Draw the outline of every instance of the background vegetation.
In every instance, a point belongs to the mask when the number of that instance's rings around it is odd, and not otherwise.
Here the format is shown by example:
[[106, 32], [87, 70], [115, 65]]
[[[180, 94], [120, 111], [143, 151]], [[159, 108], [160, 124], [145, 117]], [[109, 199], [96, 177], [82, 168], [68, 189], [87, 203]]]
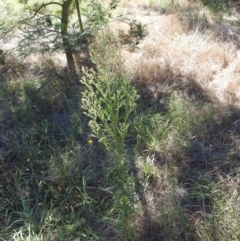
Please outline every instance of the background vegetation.
[[[156, 240], [212, 240], [240, 240], [240, 175], [239, 156], [240, 144], [239, 47], [239, 1], [164, 0], [79, 1], [83, 32], [77, 12], [77, 2], [72, 1], [67, 29], [61, 22], [61, 7], [51, 5], [39, 12], [31, 23], [26, 20], [42, 5], [33, 0], [25, 1], [0, 1], [0, 49], [0, 240], [32, 241], [49, 240], [135, 240], [139, 241]], [[67, 60], [66, 50], [72, 52], [74, 71]], [[56, 35], [45, 44], [46, 36], [56, 30]], [[69, 42], [65, 45], [61, 33], [65, 27], [64, 35]]]

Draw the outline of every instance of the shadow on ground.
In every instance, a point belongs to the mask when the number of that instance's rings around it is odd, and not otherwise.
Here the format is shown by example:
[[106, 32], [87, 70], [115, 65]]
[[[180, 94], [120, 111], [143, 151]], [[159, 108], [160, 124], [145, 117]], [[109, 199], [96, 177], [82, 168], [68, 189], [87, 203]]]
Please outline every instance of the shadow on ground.
[[[36, 223], [36, 227], [44, 223], [43, 214], [52, 209], [61, 214], [56, 216], [56, 222], [61, 228], [76, 212], [82, 224], [74, 229], [76, 235], [89, 231], [88, 237], [97, 240], [124, 240], [116, 229], [116, 225], [110, 221], [101, 218], [108, 213], [112, 203], [111, 196], [105, 176], [106, 170], [109, 166], [107, 153], [97, 141], [91, 136], [91, 132], [87, 124], [88, 120], [83, 114], [81, 108], [81, 86], [69, 86], [64, 80], [53, 77], [40, 82], [36, 79], [28, 81], [11, 82], [7, 80], [1, 80], [0, 119], [0, 158], [1, 162], [0, 177], [1, 192], [0, 197], [0, 217], [1, 231], [4, 237], [8, 238], [5, 228], [9, 223], [14, 224], [12, 228], [19, 228], [29, 221]], [[222, 180], [239, 175], [240, 141], [240, 110], [226, 108], [210, 101], [210, 97], [200, 86], [189, 80], [175, 86], [174, 81], [155, 86], [155, 89], [143, 84], [135, 83], [141, 96], [138, 104], [136, 116], [159, 114], [166, 117], [169, 111], [168, 100], [173, 97], [184, 98], [196, 105], [208, 105], [209, 113], [192, 125], [188, 138], [184, 137], [184, 145], [180, 146], [176, 145], [176, 150], [159, 151], [152, 152], [156, 158], [156, 165], [161, 169], [164, 165], [174, 177], [169, 176], [172, 182], [172, 191], [162, 189], [157, 191], [158, 185], [154, 180], [149, 182], [147, 189], [139, 175], [139, 169], [132, 148], [141, 154], [145, 153], [149, 138], [144, 139], [146, 143], [138, 143], [138, 147], [134, 147], [137, 143], [136, 132], [130, 131], [130, 139], [126, 148], [131, 157], [130, 162], [131, 172], [135, 181], [135, 191], [141, 209], [137, 224], [138, 230], [135, 241], [160, 240], [200, 240], [196, 224], [207, 222], [207, 216], [214, 216], [214, 208], [217, 196], [213, 195], [214, 188]], [[65, 240], [71, 238], [71, 234], [64, 234]], [[159, 210], [154, 210], [154, 203], [158, 203]], [[28, 218], [20, 216], [28, 211]], [[153, 200], [149, 199], [151, 193]], [[89, 138], [93, 143], [89, 144]], [[68, 231], [63, 229], [61, 233]], [[26, 199], [26, 203], [21, 202]]]
[[[136, 177], [136, 186], [141, 189], [136, 191], [143, 203], [143, 216], [140, 235], [138, 240], [202, 240], [204, 235], [200, 236], [199, 231], [199, 224], [212, 240], [218, 239], [227, 232], [222, 230], [217, 221], [212, 220], [218, 219], [217, 208], [224, 192], [228, 191], [229, 197], [238, 195], [239, 188], [236, 177], [239, 177], [240, 165], [239, 166], [240, 156], [240, 111], [233, 107], [227, 107], [215, 102], [210, 101], [210, 97], [198, 86], [190, 89], [190, 92], [186, 86], [178, 91], [178, 95], [182, 98], [188, 99], [194, 105], [200, 109], [195, 109], [201, 113], [203, 104], [208, 106], [207, 111], [192, 124], [188, 137], [184, 137], [184, 145], [178, 150], [178, 143], [176, 142], [175, 150], [155, 151], [156, 165], [160, 167], [166, 166], [175, 173], [175, 188], [170, 196], [163, 190], [159, 192], [154, 186], [156, 182], [152, 183], [151, 191], [156, 198], [166, 200], [159, 208], [162, 213], [157, 217], [152, 208], [146, 193], [140, 183]], [[148, 113], [148, 108], [154, 110], [152, 114], [159, 113], [163, 115], [168, 115], [168, 106], [162, 103], [165, 103], [164, 98], [169, 98], [174, 91], [152, 95], [147, 86], [140, 86], [143, 102], [148, 101], [147, 108], [140, 108], [141, 114]], [[172, 209], [167, 205], [168, 200], [173, 205]], [[199, 98], [192, 98], [196, 92]], [[140, 101], [140, 106], [146, 107], [146, 105]], [[238, 210], [236, 202], [234, 209]], [[218, 231], [212, 232], [213, 228]], [[232, 235], [229, 231], [229, 237]]]

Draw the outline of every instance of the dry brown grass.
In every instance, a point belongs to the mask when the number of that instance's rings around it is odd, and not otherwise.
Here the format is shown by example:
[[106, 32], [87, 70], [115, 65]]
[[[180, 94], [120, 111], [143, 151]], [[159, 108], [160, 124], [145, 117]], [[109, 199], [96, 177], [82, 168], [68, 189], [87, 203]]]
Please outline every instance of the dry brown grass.
[[27, 79], [46, 78], [52, 75], [53, 76], [57, 77], [59, 73], [62, 77], [65, 69], [66, 64], [66, 60], [64, 54], [59, 53], [51, 54], [45, 53], [47, 54], [39, 54], [41, 53], [32, 54], [25, 58], [24, 57], [20, 57], [18, 52], [12, 52], [7, 55], [6, 63], [4, 65], [0, 65], [0, 74], [2, 79], [10, 79], [14, 80], [19, 79]]
[[[142, 2], [135, 5], [132, 3], [123, 5], [128, 9], [124, 12], [130, 12], [139, 20], [144, 24], [147, 24], [148, 34], [138, 47], [140, 48], [136, 52], [123, 51], [126, 67], [131, 73], [133, 80], [146, 83], [148, 85], [165, 84], [169, 84], [177, 86], [186, 85], [190, 87], [199, 88], [205, 91], [214, 98], [216, 98], [224, 104], [232, 104], [239, 106], [238, 82], [240, 75], [237, 67], [239, 64], [238, 56], [239, 52], [236, 45], [229, 41], [230, 37], [226, 37], [227, 41], [224, 40], [224, 34], [220, 27], [216, 31], [216, 25], [206, 31], [198, 31], [198, 28], [190, 29], [185, 20], [179, 17], [181, 13], [166, 15], [162, 15], [155, 11], [150, 9], [146, 10], [140, 8]], [[133, 12], [136, 7], [139, 10]], [[217, 36], [221, 36], [221, 42]], [[235, 31], [236, 36], [238, 31]]]

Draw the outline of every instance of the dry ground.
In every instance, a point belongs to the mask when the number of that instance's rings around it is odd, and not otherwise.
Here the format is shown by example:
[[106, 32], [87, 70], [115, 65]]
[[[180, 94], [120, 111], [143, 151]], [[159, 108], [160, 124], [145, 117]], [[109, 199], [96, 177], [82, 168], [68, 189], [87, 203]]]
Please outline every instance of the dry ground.
[[[223, 22], [219, 24], [212, 24], [210, 17], [206, 20], [208, 12], [201, 9], [193, 10], [187, 5], [179, 9], [177, 13], [163, 13], [157, 9], [151, 8], [146, 4], [150, 1], [142, 1], [135, 3], [132, 1], [125, 1], [123, 13], [127, 13], [129, 17], [140, 20], [143, 24], [147, 24], [148, 34], [141, 43], [138, 50], [133, 52], [127, 51], [123, 51], [126, 67], [131, 73], [134, 80], [147, 83], [148, 86], [165, 83], [165, 84], [172, 83], [177, 86], [188, 85], [194, 85], [200, 88], [213, 98], [225, 105], [230, 104], [240, 108], [240, 91], [239, 87], [240, 71], [239, 73], [240, 60], [239, 37], [240, 27], [232, 25], [227, 22]], [[116, 26], [122, 30], [127, 26]], [[159, 87], [158, 91], [162, 92]], [[193, 12], [190, 16], [190, 11]]]

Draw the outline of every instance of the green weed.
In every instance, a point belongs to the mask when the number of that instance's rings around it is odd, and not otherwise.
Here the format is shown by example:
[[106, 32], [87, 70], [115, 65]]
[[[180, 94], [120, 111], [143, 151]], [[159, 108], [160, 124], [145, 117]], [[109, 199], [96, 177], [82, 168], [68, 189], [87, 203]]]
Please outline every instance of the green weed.
[[131, 219], [134, 212], [134, 208], [132, 190], [133, 184], [131, 178], [131, 176], [127, 175], [127, 167], [128, 165], [125, 153], [125, 141], [129, 127], [130, 119], [132, 113], [136, 107], [136, 101], [138, 98], [137, 92], [131, 84], [128, 75], [124, 73], [120, 74], [121, 70], [121, 60], [118, 56], [117, 50], [113, 46], [109, 46], [108, 43], [104, 43], [103, 47], [105, 50], [103, 57], [96, 52], [93, 52], [92, 59], [93, 63], [97, 66], [97, 72], [93, 70], [84, 70], [85, 77], [82, 79], [86, 89], [83, 93], [82, 104], [85, 111], [86, 115], [90, 117], [89, 125], [94, 135], [110, 154], [112, 163], [107, 175], [108, 179], [113, 178], [111, 182], [112, 188], [114, 192], [114, 204], [111, 212], [115, 212], [119, 217], [117, 222], [120, 230], [126, 237], [130, 237], [134, 235], [134, 224], [125, 221]]

